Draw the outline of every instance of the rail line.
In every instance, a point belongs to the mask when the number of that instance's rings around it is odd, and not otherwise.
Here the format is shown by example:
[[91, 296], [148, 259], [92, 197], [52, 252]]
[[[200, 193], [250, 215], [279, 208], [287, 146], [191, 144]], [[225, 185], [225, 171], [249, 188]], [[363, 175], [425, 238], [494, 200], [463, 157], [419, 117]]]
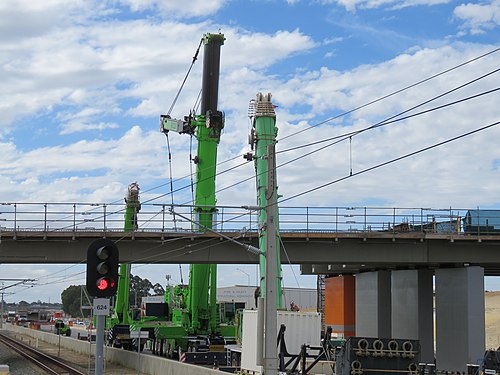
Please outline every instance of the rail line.
[[44, 353], [20, 341], [15, 339], [4, 333], [0, 333], [0, 342], [25, 358], [29, 361], [45, 371], [48, 374], [59, 375], [63, 374], [78, 375], [87, 375], [86, 373], [74, 368], [67, 364], [62, 362], [58, 359]]

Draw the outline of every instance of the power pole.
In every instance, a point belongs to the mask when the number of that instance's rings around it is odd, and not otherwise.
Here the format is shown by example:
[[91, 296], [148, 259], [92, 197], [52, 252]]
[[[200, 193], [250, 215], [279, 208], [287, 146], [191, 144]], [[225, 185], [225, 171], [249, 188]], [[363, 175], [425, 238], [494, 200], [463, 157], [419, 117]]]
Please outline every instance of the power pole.
[[[0, 330], [3, 329], [3, 325], [4, 311], [4, 292], [2, 289], [1, 294], [1, 300], [0, 323]], [[1, 285], [2, 287], [3, 290], [3, 281]]]
[[266, 287], [265, 294], [265, 337], [264, 360], [263, 366], [265, 375], [276, 375], [278, 367], [277, 348], [277, 341], [276, 343], [277, 331], [276, 280], [277, 271], [276, 266], [277, 252], [276, 241], [277, 237], [276, 232], [276, 201], [277, 201], [275, 149], [274, 143], [267, 146], [267, 161], [268, 165], [267, 170], [266, 209], [266, 223], [267, 241], [265, 275], [265, 283]]

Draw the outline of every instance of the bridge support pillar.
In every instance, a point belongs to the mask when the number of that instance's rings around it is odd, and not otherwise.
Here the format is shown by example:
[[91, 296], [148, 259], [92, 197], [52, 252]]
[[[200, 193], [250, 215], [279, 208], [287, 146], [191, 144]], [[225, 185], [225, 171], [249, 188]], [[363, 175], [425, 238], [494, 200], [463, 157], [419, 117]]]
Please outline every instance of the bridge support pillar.
[[468, 363], [476, 364], [484, 355], [485, 349], [485, 314], [484, 291], [484, 268], [475, 266], [471, 267], [444, 269], [437, 269], [435, 285], [436, 299], [436, 369], [444, 371], [466, 372]]
[[392, 333], [391, 338], [410, 339], [415, 339], [420, 341], [421, 352], [420, 357], [420, 362], [430, 363], [434, 363], [434, 339], [433, 316], [433, 271], [429, 270], [399, 270], [391, 272], [391, 303]]
[[369, 337], [388, 338], [391, 334], [391, 275], [389, 271], [375, 271], [362, 273], [356, 275], [356, 290], [355, 294], [356, 306], [356, 336], [363, 337]]

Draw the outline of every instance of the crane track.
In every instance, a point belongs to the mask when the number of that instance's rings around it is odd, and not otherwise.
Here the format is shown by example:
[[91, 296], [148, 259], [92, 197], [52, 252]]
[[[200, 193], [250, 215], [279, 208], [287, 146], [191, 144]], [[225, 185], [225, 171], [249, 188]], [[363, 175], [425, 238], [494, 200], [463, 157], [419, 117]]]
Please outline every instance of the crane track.
[[28, 345], [9, 336], [4, 333], [0, 333], [0, 342], [19, 354], [31, 362], [45, 371], [46, 373], [56, 375], [66, 374], [75, 375], [87, 375], [87, 374], [62, 362], [58, 359], [44, 353]]

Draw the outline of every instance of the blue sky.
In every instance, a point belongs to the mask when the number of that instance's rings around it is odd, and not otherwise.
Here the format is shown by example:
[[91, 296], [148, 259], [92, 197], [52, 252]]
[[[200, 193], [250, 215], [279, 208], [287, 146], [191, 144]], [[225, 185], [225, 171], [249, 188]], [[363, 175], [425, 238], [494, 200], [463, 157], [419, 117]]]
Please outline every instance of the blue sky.
[[[48, 0], [43, 2], [5, 0], [0, 3], [0, 179], [0, 202], [104, 202], [121, 201], [130, 182], [137, 181], [143, 190], [142, 199], [168, 204], [171, 196], [155, 199], [168, 191], [169, 173], [165, 138], [158, 130], [159, 115], [167, 112], [203, 34], [221, 31], [227, 38], [222, 50], [219, 107], [226, 112], [226, 126], [219, 148], [219, 160], [227, 160], [248, 151], [248, 102], [259, 92], [272, 92], [281, 139], [277, 150], [302, 145], [368, 126], [499, 68], [499, 52], [321, 126], [314, 125], [498, 48], [500, 39], [500, 1], [394, 0], [242, 1], [194, 0], [190, 2], [130, 0], [101, 1], [81, 0]], [[500, 131], [495, 127], [446, 146], [289, 201], [287, 205], [331, 206], [380, 205], [391, 207], [500, 207], [498, 191], [500, 150], [498, 143]], [[499, 120], [498, 91], [479, 98], [353, 137], [352, 159], [344, 143], [282, 167], [278, 172], [280, 194], [289, 197], [345, 175], [352, 164], [354, 172]], [[83, 283], [82, 266], [30, 266], [0, 265], [1, 277], [38, 277], [40, 286], [25, 290], [19, 289], [6, 300], [59, 300], [61, 290], [69, 285]], [[189, 175], [189, 137], [170, 134], [173, 178]], [[201, 55], [172, 114], [179, 118], [189, 113], [201, 86]], [[496, 73], [423, 107], [430, 108], [499, 87], [500, 75]], [[219, 205], [253, 204], [256, 198], [253, 180], [217, 195]], [[166, 273], [178, 280], [178, 266], [144, 265], [136, 268], [138, 274], [163, 284]], [[220, 176], [217, 183], [220, 188], [252, 176], [254, 167], [250, 164]], [[247, 284], [247, 276], [233, 267], [220, 268], [219, 285]], [[278, 162], [288, 161], [315, 147], [281, 154]], [[284, 267], [286, 285], [298, 286], [290, 267]], [[300, 276], [294, 268], [300, 285], [314, 287], [316, 278]], [[190, 201], [188, 189], [175, 194], [175, 202]], [[486, 288], [500, 289], [497, 279], [487, 279]], [[255, 267], [241, 266], [248, 273], [255, 276]], [[180, 179], [177, 186], [189, 183], [189, 179]], [[294, 136], [284, 138], [304, 129], [311, 129]], [[53, 284], [62, 273], [64, 281]]]

